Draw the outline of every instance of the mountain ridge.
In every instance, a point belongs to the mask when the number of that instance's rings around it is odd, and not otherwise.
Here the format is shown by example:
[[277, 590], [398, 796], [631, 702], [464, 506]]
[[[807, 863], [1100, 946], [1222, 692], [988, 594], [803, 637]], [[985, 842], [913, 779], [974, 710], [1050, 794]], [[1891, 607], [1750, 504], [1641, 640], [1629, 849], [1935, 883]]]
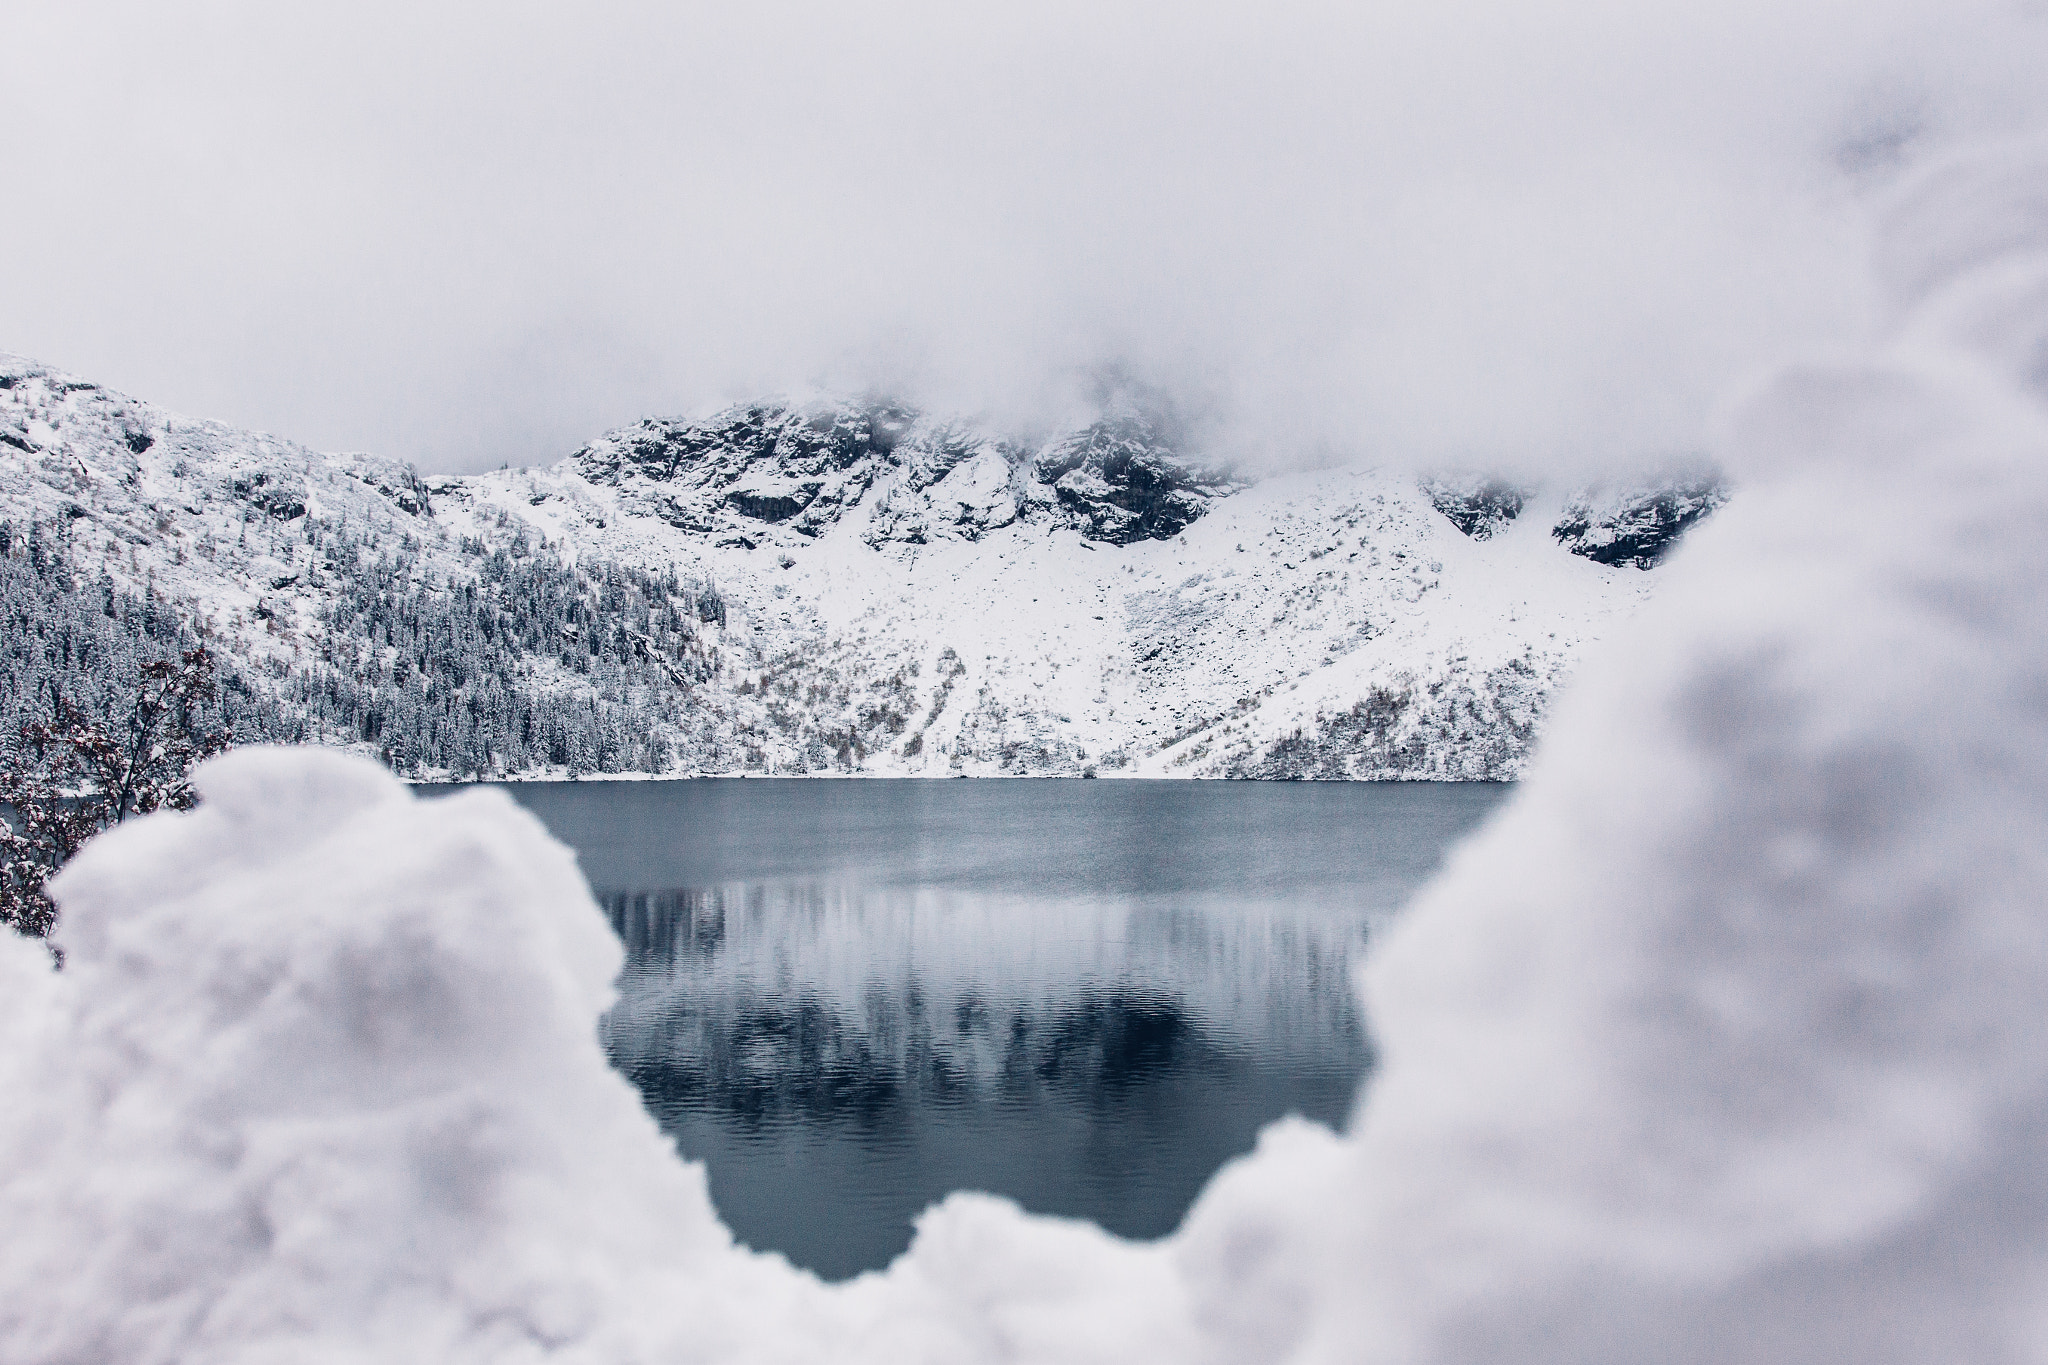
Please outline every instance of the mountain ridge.
[[[1611, 490], [1510, 488], [1496, 480], [1347, 467], [1253, 479], [1183, 454], [1157, 419], [1126, 409], [1032, 447], [888, 400], [741, 404], [698, 421], [652, 418], [606, 433], [551, 467], [429, 478], [394, 460], [336, 454], [177, 415], [17, 356], [0, 357], [0, 519], [60, 521], [80, 562], [189, 612], [194, 630], [301, 719], [299, 738], [367, 747], [408, 772], [528, 776], [600, 771], [703, 772], [1502, 779], [1517, 775], [1538, 734], [1545, 703], [1583, 649], [1650, 592], [1649, 566], [1728, 494], [1711, 476]], [[437, 739], [392, 747], [408, 708], [427, 708]], [[534, 739], [535, 719], [561, 713], [575, 723]]]

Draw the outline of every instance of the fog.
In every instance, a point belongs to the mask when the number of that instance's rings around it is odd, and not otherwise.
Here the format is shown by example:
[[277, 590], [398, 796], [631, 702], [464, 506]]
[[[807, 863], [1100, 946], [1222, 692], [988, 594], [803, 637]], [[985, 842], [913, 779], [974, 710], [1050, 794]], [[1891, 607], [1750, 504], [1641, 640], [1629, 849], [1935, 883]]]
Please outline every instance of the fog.
[[1111, 3], [825, 5], [796, 1], [736, 6], [10, 4], [0, 70], [8, 190], [0, 217], [0, 344], [173, 407], [337, 449], [371, 449], [446, 471], [553, 460], [612, 424], [764, 394], [882, 390], [1028, 432], [1084, 415], [1110, 373], [1174, 406], [1206, 449], [1250, 464], [1356, 459], [1578, 472], [1691, 452], [1730, 393], [1787, 356], [1860, 344], [1888, 321], [1869, 288], [1868, 210], [1917, 166], [1958, 145], [2012, 138], [2048, 125], [2048, 10], [1986, 0], [1732, 0], [1682, 7], [1579, 0], [1237, 6]]

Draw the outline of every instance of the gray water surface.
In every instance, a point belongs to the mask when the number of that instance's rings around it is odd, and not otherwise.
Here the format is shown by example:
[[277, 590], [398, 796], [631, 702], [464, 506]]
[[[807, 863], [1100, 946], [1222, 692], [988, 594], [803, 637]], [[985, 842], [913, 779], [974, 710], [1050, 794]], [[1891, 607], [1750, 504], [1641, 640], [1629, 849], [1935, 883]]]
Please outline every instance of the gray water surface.
[[1216, 1167], [1251, 1148], [1258, 1128], [1290, 1112], [1341, 1125], [1370, 1063], [1347, 972], [1368, 939], [1506, 793], [1499, 785], [1007, 780], [717, 780], [519, 784], [509, 790], [573, 848], [629, 953], [618, 1004], [603, 1025], [608, 1050], [683, 1154], [707, 1161], [713, 1201], [741, 1239], [836, 1279], [883, 1266], [909, 1244], [915, 1214], [956, 1189], [994, 1191], [1040, 1213], [1087, 1217], [1118, 1234], [1149, 1239], [1170, 1232]]

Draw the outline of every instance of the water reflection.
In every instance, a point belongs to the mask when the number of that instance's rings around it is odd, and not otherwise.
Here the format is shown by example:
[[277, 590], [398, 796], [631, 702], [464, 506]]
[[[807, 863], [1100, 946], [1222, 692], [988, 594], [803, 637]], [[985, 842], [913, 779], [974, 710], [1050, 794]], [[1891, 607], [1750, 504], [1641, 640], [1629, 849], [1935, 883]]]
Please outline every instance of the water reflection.
[[[714, 1200], [742, 1239], [835, 1277], [883, 1265], [908, 1243], [914, 1214], [956, 1188], [996, 1190], [1039, 1212], [1088, 1217], [1125, 1236], [1164, 1235], [1220, 1163], [1250, 1148], [1258, 1127], [1288, 1112], [1341, 1123], [1369, 1063], [1348, 975], [1370, 932], [1500, 796], [1494, 788], [1067, 783], [746, 782], [524, 787], [515, 792], [579, 850], [629, 957], [604, 1035], [613, 1058], [684, 1153], [707, 1160]], [[694, 873], [696, 881], [652, 890], [646, 873]]]
[[759, 1122], [790, 1115], [836, 1120], [874, 1109], [876, 1097], [1020, 1102], [1053, 1090], [1071, 1096], [1118, 1094], [1168, 1069], [1218, 1065], [1234, 1055], [1298, 1051], [1301, 1063], [1350, 1070], [1357, 1059], [1328, 1049], [1354, 1022], [1345, 969], [1363, 926], [1338, 924], [1322, 934], [1276, 928], [1248, 911], [1230, 920], [1109, 905], [992, 905], [954, 896], [912, 896], [756, 887], [732, 891], [609, 894], [603, 902], [630, 955], [619, 1004], [606, 1023], [618, 1062], [645, 1085]]

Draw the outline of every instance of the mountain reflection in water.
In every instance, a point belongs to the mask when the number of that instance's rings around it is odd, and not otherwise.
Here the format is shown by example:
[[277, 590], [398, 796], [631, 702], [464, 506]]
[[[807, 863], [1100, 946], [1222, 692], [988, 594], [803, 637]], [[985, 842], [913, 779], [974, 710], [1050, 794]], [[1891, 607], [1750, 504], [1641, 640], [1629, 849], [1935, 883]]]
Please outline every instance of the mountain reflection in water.
[[[835, 1278], [882, 1266], [908, 1244], [915, 1214], [957, 1188], [996, 1191], [1038, 1212], [1091, 1218], [1122, 1236], [1167, 1234], [1217, 1166], [1250, 1148], [1259, 1127], [1289, 1112], [1341, 1124], [1370, 1062], [1350, 986], [1350, 966], [1369, 934], [1500, 797], [1498, 787], [1064, 782], [888, 782], [748, 781], [524, 786], [514, 792], [577, 849], [628, 955], [604, 1041], [682, 1153], [707, 1161], [713, 1199], [741, 1239]], [[648, 872], [691, 875], [696, 884], [649, 890]]]

